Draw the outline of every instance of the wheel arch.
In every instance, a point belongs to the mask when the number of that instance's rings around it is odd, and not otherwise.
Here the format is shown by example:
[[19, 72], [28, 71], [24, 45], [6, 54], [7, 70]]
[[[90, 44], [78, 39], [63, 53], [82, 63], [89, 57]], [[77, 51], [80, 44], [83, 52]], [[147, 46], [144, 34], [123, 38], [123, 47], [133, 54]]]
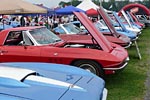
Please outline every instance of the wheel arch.
[[[105, 77], [105, 70], [103, 69], [103, 66], [98, 61], [95, 60], [91, 60], [91, 59], [77, 59], [72, 62], [71, 65], [78, 67], [78, 63], [80, 65], [81, 64], [82, 65], [82, 64], [85, 65], [85, 66], [81, 67], [81, 68], [83, 68], [83, 69], [86, 68], [86, 65], [88, 65], [89, 66], [90, 65], [91, 67], [90, 68], [94, 69], [95, 71], [91, 70], [92, 73], [96, 74], [97, 76], [99, 76], [99, 77], [104, 78]], [[85, 62], [89, 62], [87, 64]], [[77, 65], [77, 66], [76, 65]], [[80, 67], [79, 68], [80, 68]], [[87, 70], [88, 70], [88, 69]]]
[[84, 61], [92, 61], [97, 63], [98, 64], [103, 68], [102, 64], [95, 60], [91, 59], [76, 59], [72, 61], [70, 65], [72, 65], [77, 61], [81, 61], [79, 60]]

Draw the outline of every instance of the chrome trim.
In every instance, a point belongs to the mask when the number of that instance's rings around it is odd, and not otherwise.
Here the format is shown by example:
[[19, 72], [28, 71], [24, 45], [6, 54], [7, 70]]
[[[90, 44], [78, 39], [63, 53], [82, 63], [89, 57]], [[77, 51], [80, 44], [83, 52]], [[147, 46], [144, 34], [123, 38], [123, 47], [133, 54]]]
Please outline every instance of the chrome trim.
[[104, 68], [104, 70], [115, 70], [113, 71], [117, 70], [120, 70], [124, 68], [125, 68], [128, 63], [129, 59], [130, 60], [128, 56], [125, 60], [125, 63], [121, 66], [118, 68]]
[[107, 98], [108, 90], [105, 88], [104, 87], [103, 93], [102, 100], [107, 100]]
[[132, 42], [131, 42], [126, 46], [123, 48], [129, 48], [131, 46]]
[[146, 28], [145, 23], [142, 29], [143, 31], [143, 28]]
[[138, 39], [138, 35], [136, 38], [130, 40], [134, 41]]
[[125, 61], [129, 61], [130, 59], [128, 56]]
[[140, 35], [142, 32], [141, 31], [136, 34]]
[[118, 68], [104, 68], [104, 70], [119, 70], [125, 68], [123, 67], [127, 67], [125, 66], [129, 63], [127, 62], [124, 64], [122, 64], [124, 65]]

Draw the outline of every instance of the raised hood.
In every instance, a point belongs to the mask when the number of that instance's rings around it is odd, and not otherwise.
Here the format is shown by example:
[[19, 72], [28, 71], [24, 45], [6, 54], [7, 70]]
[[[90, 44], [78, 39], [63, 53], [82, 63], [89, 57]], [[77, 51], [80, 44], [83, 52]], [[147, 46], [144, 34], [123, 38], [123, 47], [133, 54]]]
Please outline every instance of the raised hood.
[[104, 51], [109, 52], [111, 52], [109, 51], [113, 49], [112, 48], [109, 41], [103, 36], [104, 35], [100, 33], [98, 29], [97, 31], [97, 29], [94, 25], [84, 13], [80, 12], [74, 12], [74, 13], [76, 16], [81, 22], [82, 23], [89, 33], [97, 43]]
[[102, 17], [110, 31], [114, 36], [118, 37], [119, 35], [116, 31], [113, 25], [112, 24], [110, 19], [107, 14], [104, 10], [103, 7], [101, 7], [97, 10], [99, 14], [101, 17]]
[[116, 13], [117, 12], [113, 12], [113, 14], [117, 21], [121, 27], [123, 31], [128, 32], [128, 31], [125, 26], [124, 26], [122, 21], [121, 21], [119, 17]]
[[130, 27], [133, 28], [133, 27], [127, 15], [124, 10], [121, 10], [121, 13], [122, 15], [125, 19]]

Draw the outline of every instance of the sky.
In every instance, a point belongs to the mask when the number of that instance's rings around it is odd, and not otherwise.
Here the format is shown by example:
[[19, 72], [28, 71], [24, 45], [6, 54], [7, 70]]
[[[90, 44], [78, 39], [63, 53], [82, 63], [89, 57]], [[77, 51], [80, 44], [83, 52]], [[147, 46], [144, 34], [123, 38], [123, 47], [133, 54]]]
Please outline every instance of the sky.
[[25, 0], [23, 1], [27, 1], [33, 4], [45, 4], [43, 5], [50, 8], [53, 7], [57, 7], [57, 5], [61, 2], [59, 1], [63, 1], [67, 2], [72, 0]]
[[[47, 8], [57, 7], [58, 5], [61, 1], [63, 1], [67, 2], [72, 0], [25, 0], [23, 1], [27, 1], [33, 4], [44, 4], [44, 6], [49, 7]], [[138, 1], [136, 0], [129, 0], [132, 1]], [[84, 0], [79, 0], [82, 1]], [[109, 0], [104, 0], [107, 1]], [[117, 0], [119, 1], [121, 0]]]

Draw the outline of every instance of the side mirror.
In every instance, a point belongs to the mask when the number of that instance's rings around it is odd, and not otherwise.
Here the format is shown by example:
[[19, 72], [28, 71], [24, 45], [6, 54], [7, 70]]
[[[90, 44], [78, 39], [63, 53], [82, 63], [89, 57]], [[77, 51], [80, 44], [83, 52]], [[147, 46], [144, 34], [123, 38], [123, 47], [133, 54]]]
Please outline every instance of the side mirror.
[[26, 43], [24, 41], [20, 41], [18, 45], [22, 46], [23, 45]]
[[24, 46], [24, 49], [27, 49], [26, 45], [27, 46], [25, 43], [25, 41], [19, 41], [21, 42], [17, 45], [20, 46]]

